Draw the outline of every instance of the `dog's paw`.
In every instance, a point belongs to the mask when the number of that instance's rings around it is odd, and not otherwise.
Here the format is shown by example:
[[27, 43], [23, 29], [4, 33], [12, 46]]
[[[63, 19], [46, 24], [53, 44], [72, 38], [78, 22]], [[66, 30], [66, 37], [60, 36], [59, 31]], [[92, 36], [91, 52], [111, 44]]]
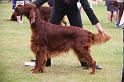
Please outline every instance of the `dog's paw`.
[[31, 69], [32, 73], [36, 74], [39, 73], [43, 73], [47, 71], [44, 69], [32, 69], [32, 71]]
[[94, 72], [93, 71], [88, 74], [93, 75], [96, 73]]

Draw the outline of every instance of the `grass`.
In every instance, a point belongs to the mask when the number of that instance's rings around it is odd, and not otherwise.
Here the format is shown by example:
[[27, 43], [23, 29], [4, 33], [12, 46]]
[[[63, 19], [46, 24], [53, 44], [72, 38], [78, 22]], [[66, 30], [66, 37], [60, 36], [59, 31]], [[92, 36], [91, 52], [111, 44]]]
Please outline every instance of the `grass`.
[[[114, 27], [114, 23], [107, 23], [106, 20], [107, 13], [106, 11], [106, 7], [102, 5], [94, 6], [94, 11], [103, 26], [109, 35], [112, 37], [110, 41], [104, 44], [93, 46], [91, 51], [93, 58], [95, 58], [98, 64], [99, 64], [104, 68], [101, 70], [97, 70], [95, 75], [90, 75], [88, 74], [90, 70], [85, 70], [81, 68], [79, 63], [76, 57], [73, 52], [74, 51], [69, 51], [68, 55], [67, 56], [65, 52], [60, 54], [65, 54], [58, 57], [53, 58], [52, 61], [52, 66], [48, 68], [47, 67], [48, 71], [47, 73], [33, 74], [31, 72], [32, 67], [28, 67], [24, 66], [24, 62], [26, 61], [30, 61], [30, 59], [34, 59], [34, 56], [30, 49], [30, 38], [31, 32], [29, 27], [29, 23], [25, 17], [23, 19], [24, 23], [20, 24], [15, 22], [5, 21], [9, 19], [10, 19], [11, 13], [12, 15], [11, 4], [9, 3], [0, 3], [0, 53], [0, 82], [119, 82], [121, 81], [122, 65], [122, 56], [123, 52], [122, 47], [123, 46], [122, 39], [122, 32], [121, 28], [116, 28]], [[96, 32], [96, 28], [92, 26], [84, 12], [83, 14], [84, 28], [89, 30], [93, 32]]]

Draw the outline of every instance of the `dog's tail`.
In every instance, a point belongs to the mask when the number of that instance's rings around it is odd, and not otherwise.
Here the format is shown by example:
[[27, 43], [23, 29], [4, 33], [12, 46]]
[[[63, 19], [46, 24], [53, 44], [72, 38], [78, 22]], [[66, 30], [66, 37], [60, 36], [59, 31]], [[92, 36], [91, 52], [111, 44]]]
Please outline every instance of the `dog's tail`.
[[99, 44], [107, 42], [111, 37], [109, 35], [100, 33], [94, 34], [94, 37], [92, 39], [92, 41], [93, 39], [92, 44]]

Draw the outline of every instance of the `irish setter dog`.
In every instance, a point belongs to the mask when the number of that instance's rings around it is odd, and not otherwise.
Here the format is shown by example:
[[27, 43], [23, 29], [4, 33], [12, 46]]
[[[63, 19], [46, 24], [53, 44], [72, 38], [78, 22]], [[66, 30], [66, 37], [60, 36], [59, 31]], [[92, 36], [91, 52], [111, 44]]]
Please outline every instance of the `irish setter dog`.
[[[41, 19], [48, 22], [50, 18], [51, 10], [52, 12], [52, 7], [51, 7], [42, 6], [38, 7], [38, 9], [40, 13]], [[22, 5], [19, 5], [15, 8], [15, 10], [11, 16], [10, 22], [11, 21], [17, 21], [17, 16], [20, 15], [21, 17], [21, 21], [22, 19], [22, 14], [17, 13], [17, 12], [16, 8], [17, 10], [18, 8], [24, 6]], [[65, 20], [62, 20], [60, 24], [62, 25], [62, 22], [66, 27], [67, 23]]]
[[31, 49], [34, 53], [36, 58], [36, 64], [34, 68], [33, 70], [32, 68], [32, 73], [44, 72], [45, 66], [47, 59], [56, 56], [58, 56], [58, 53], [70, 51], [68, 50], [73, 49], [75, 53], [80, 61], [85, 61], [90, 65], [92, 69], [91, 74], [95, 74], [95, 68], [96, 64], [95, 60], [93, 60], [90, 54], [90, 46], [94, 44], [97, 44], [105, 42], [109, 40], [110, 38], [109, 36], [105, 35], [104, 36], [100, 33], [96, 34], [94, 34], [88, 31], [78, 27], [71, 26], [67, 26], [55, 25], [42, 20], [40, 14], [39, 10], [38, 10], [34, 4], [27, 4], [17, 9], [17, 13], [20, 13], [26, 16], [30, 22], [31, 32], [32, 30], [31, 43]]
[[[16, 10], [12, 14], [10, 19], [10, 21], [17, 21], [17, 16], [19, 15], [17, 14]], [[18, 5], [17, 7], [22, 7], [23, 5]], [[21, 14], [19, 14], [21, 16], [21, 20], [22, 20], [22, 15]], [[16, 8], [15, 8], [16, 9]]]
[[[50, 18], [50, 14], [52, 9], [52, 7], [50, 7], [40, 6], [38, 9], [40, 13], [40, 15], [43, 21], [44, 20], [48, 22], [49, 18]], [[12, 15], [11, 16], [10, 22], [11, 21], [17, 21], [17, 16], [20, 15], [22, 20], [22, 14], [21, 13], [17, 13], [17, 9], [21, 7], [23, 7], [23, 5], [18, 5], [15, 9]]]

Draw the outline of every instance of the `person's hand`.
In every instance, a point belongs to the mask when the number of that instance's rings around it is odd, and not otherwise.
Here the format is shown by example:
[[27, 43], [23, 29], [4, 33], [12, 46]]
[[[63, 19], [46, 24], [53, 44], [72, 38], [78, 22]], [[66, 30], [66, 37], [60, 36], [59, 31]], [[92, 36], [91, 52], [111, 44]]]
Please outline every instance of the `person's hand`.
[[95, 25], [98, 30], [98, 32], [104, 35], [105, 34], [106, 34], [105, 30], [104, 30], [100, 24], [101, 23], [98, 23]]
[[102, 34], [102, 39], [103, 37], [105, 41], [109, 40], [111, 38], [105, 31], [100, 24], [101, 23], [98, 23], [95, 25], [98, 30], [99, 33]]

